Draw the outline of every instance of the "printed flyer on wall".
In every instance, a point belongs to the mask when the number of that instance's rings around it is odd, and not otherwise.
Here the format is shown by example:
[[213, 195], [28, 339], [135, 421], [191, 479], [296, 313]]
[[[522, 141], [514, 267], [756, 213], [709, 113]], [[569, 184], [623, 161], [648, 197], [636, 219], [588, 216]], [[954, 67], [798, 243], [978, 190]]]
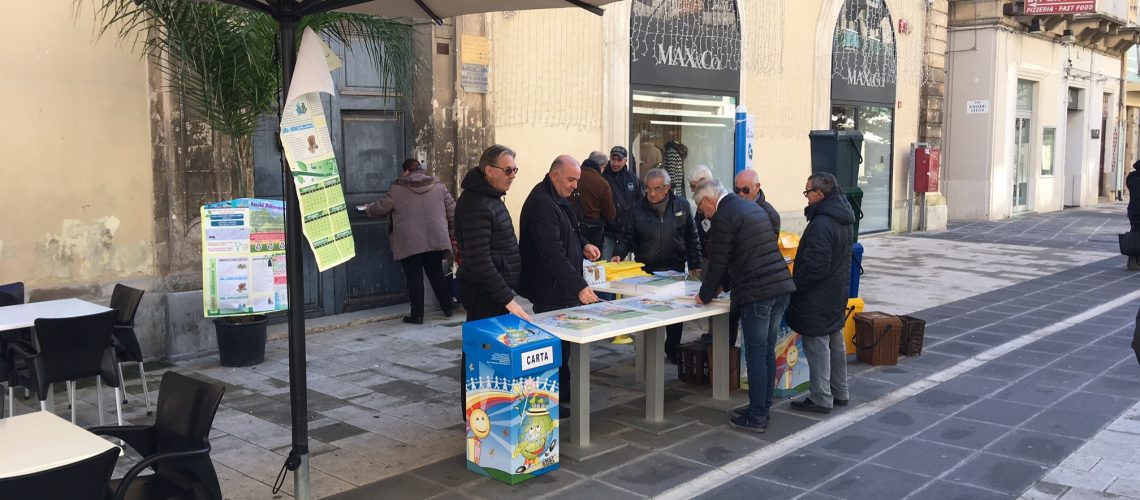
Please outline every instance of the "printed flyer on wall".
[[325, 57], [318, 36], [306, 27], [298, 55], [298, 62], [280, 124], [280, 139], [295, 182], [302, 221], [302, 229], [314, 254], [318, 270], [322, 272], [355, 257], [355, 248], [336, 160], [321, 99], [321, 92], [332, 94], [334, 90]]
[[203, 304], [205, 317], [245, 315], [287, 310], [287, 285], [285, 259], [284, 206], [282, 201], [245, 198], [209, 204], [201, 207], [203, 284]]

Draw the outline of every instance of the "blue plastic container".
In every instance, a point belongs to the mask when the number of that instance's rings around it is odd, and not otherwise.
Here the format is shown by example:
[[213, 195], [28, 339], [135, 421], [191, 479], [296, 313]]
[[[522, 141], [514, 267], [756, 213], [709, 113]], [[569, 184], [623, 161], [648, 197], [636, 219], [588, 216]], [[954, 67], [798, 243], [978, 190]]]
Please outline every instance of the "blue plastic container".
[[860, 277], [863, 272], [861, 263], [863, 257], [864, 249], [861, 244], [856, 242], [853, 246], [850, 275], [849, 290], [849, 298], [855, 298], [859, 296], [859, 287]]

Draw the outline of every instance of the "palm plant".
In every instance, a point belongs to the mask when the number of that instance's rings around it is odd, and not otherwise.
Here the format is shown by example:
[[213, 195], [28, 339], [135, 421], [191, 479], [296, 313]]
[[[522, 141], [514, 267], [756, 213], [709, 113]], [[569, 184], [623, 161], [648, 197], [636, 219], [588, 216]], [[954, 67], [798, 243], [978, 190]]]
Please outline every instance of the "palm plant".
[[[171, 91], [183, 98], [188, 108], [213, 129], [232, 141], [234, 160], [241, 170], [238, 192], [243, 196], [252, 195], [252, 135], [257, 129], [262, 116], [277, 111], [281, 80], [277, 23], [267, 15], [220, 3], [188, 0], [95, 0], [99, 35], [113, 34], [120, 39], [138, 44], [169, 83]], [[297, 27], [297, 45], [306, 26], [349, 49], [360, 47], [365, 51], [382, 81], [392, 82], [398, 99], [410, 96], [411, 82], [421, 66], [413, 50], [413, 27], [400, 21], [359, 14], [330, 12], [304, 17]]]

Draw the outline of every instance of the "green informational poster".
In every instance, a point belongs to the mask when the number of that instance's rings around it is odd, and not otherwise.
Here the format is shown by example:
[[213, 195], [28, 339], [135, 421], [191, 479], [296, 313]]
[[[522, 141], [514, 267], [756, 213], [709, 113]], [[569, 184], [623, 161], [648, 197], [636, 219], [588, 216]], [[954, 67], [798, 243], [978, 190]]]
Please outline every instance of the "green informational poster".
[[280, 124], [280, 139], [295, 182], [302, 222], [302, 230], [314, 254], [318, 270], [322, 272], [347, 261], [355, 256], [355, 248], [337, 164], [321, 99], [321, 93], [334, 94], [335, 90], [326, 53], [317, 34], [307, 27], [303, 35]]
[[210, 317], [258, 314], [288, 309], [285, 256], [284, 205], [281, 201], [246, 198], [215, 203], [201, 206], [203, 286], [203, 299], [204, 315]]

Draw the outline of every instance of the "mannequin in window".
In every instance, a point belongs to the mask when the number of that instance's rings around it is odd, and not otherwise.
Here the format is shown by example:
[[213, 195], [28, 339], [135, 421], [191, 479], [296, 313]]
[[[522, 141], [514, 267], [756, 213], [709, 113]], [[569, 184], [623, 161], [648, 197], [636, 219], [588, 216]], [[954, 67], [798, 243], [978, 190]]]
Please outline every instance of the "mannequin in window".
[[643, 131], [639, 136], [638, 144], [641, 161], [639, 165], [638, 171], [642, 176], [641, 181], [645, 181], [644, 177], [645, 173], [652, 169], [661, 167], [663, 156], [662, 150], [653, 142], [654, 136], [650, 131]]
[[670, 140], [665, 144], [663, 156], [662, 166], [670, 176], [673, 193], [677, 196], [684, 197], [685, 195], [683, 184], [684, 174], [684, 162], [688, 155], [688, 147], [675, 140], [675, 130], [668, 133]]

